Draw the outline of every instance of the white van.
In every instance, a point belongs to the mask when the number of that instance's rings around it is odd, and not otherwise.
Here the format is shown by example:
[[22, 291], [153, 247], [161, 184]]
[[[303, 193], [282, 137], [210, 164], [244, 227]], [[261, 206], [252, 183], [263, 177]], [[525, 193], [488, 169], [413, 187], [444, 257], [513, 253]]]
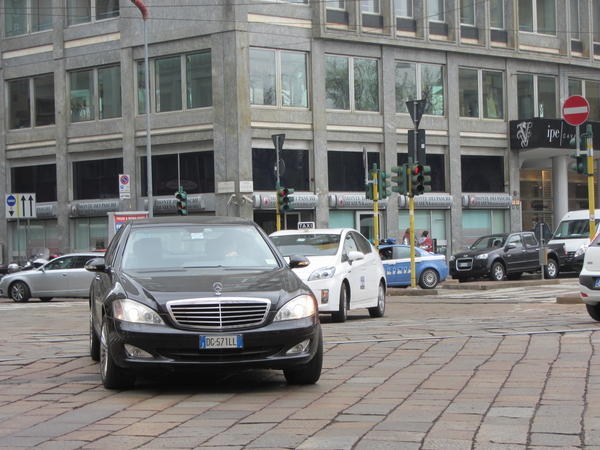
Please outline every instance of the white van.
[[[570, 271], [580, 272], [583, 265], [584, 256], [590, 242], [589, 235], [589, 210], [581, 210], [567, 213], [562, 219], [550, 240], [548, 244], [559, 243], [564, 244], [567, 252], [567, 261], [565, 265], [559, 269], [561, 272]], [[600, 218], [600, 209], [595, 210], [596, 226], [596, 231], [599, 232]]]

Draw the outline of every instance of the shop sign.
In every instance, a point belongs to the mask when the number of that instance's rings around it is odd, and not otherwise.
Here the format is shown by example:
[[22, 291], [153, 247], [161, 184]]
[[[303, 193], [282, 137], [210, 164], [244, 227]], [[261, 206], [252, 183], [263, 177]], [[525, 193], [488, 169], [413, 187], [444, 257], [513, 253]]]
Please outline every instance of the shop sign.
[[[165, 213], [176, 212], [177, 208], [176, 204], [178, 200], [175, 197], [171, 198], [154, 198], [154, 207], [153, 211], [160, 213]], [[205, 202], [203, 196], [188, 196], [188, 211], [200, 211], [205, 209]]]
[[57, 207], [56, 203], [52, 203], [54, 204], [36, 205], [37, 214], [37, 218], [53, 218], [57, 216]]
[[512, 202], [512, 197], [508, 194], [463, 194], [462, 199], [462, 206], [467, 209], [510, 209]]
[[[564, 119], [532, 118], [531, 119], [510, 121], [510, 148], [514, 150], [538, 148], [556, 148], [571, 149], [570, 142], [576, 135], [576, 127], [568, 124]], [[593, 133], [600, 135], [600, 122], [585, 122], [591, 125]]]
[[[317, 207], [318, 200], [317, 195], [313, 194], [302, 194], [294, 193], [290, 195], [294, 198], [292, 204], [295, 209], [312, 209]], [[260, 206], [263, 209], [276, 209], [276, 194], [270, 194], [268, 195], [261, 195]]]
[[[329, 199], [329, 203], [330, 207], [340, 209], [373, 209], [374, 205], [373, 200], [367, 199], [365, 194], [330, 194]], [[378, 200], [378, 207], [385, 209], [388, 205], [388, 199]]]
[[74, 203], [70, 205], [71, 216], [98, 216], [105, 215], [109, 212], [121, 211], [121, 202], [117, 200], [113, 201], [86, 202], [78, 203]]
[[[441, 193], [443, 194], [423, 194], [414, 197], [414, 207], [417, 209], [451, 209], [452, 205], [452, 197], [448, 194]], [[400, 210], [409, 208], [409, 196], [399, 195], [398, 202]]]

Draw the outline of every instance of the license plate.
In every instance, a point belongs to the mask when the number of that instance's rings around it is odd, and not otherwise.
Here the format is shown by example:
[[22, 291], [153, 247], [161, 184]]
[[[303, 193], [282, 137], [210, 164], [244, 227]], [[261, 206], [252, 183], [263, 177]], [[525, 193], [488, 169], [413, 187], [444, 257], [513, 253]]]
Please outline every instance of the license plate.
[[468, 267], [469, 265], [469, 263], [460, 263], [459, 262], [458, 267], [462, 268], [464, 267]]
[[595, 282], [594, 288], [595, 286], [595, 288], [599, 288], [600, 286], [600, 278], [597, 278]]
[[243, 335], [222, 335], [220, 336], [200, 336], [200, 349], [221, 348], [243, 348]]

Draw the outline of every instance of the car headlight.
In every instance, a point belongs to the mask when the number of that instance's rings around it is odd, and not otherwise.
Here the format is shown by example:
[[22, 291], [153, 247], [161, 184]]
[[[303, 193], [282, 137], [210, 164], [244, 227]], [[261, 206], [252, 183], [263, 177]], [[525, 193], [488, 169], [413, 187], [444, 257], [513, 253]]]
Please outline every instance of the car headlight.
[[308, 281], [311, 281], [324, 279], [331, 278], [334, 276], [335, 272], [335, 267], [326, 267], [324, 268], [320, 268], [316, 270], [309, 276]]
[[575, 257], [581, 256], [581, 255], [585, 254], [586, 250], [588, 249], [589, 245], [587, 242], [579, 247], [575, 253]]
[[477, 255], [475, 259], [485, 260], [488, 259], [489, 254], [487, 253], [482, 253], [484, 254]]
[[280, 321], [307, 318], [317, 313], [317, 308], [315, 299], [309, 295], [300, 295], [287, 303], [278, 311], [273, 321]]
[[156, 311], [136, 301], [128, 299], [123, 299], [117, 300], [113, 303], [113, 313], [115, 319], [126, 322], [150, 324], [164, 325], [163, 321]]

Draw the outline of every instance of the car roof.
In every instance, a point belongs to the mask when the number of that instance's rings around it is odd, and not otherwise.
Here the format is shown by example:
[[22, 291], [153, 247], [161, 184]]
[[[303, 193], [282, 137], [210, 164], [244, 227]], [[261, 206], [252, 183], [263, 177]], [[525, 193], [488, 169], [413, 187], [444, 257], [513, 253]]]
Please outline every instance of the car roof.
[[334, 228], [332, 229], [310, 229], [282, 230], [271, 233], [270, 236], [290, 235], [307, 234], [336, 234], [341, 235], [345, 231], [357, 231], [350, 228]]
[[102, 251], [90, 251], [86, 252], [75, 252], [62, 255], [59, 256], [53, 259], [57, 259], [70, 256], [86, 256], [97, 257], [102, 255], [106, 252]]
[[239, 225], [255, 225], [255, 223], [248, 219], [237, 217], [215, 216], [189, 216], [185, 217], [179, 216], [170, 216], [168, 217], [138, 219], [133, 219], [129, 221], [133, 227], [153, 225], [193, 224], [195, 223], [200, 224]]

